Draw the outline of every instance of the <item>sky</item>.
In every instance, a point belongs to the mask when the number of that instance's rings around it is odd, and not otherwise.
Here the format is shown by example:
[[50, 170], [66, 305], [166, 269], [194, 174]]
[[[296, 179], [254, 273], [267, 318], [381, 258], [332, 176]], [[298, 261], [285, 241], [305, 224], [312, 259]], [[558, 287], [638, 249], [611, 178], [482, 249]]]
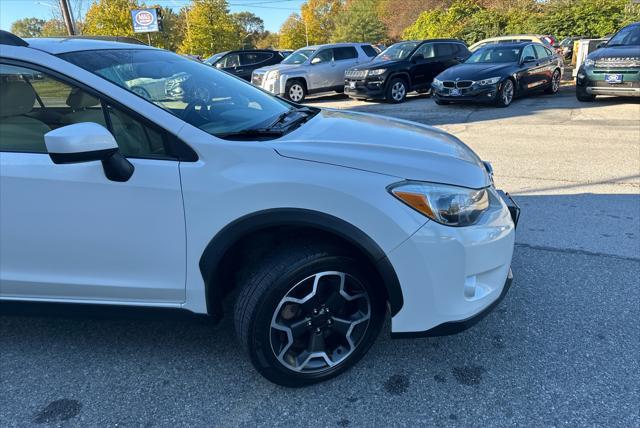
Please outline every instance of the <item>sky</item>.
[[[301, 6], [305, 0], [228, 0], [231, 12], [249, 11], [262, 18], [265, 23], [265, 29], [274, 32], [279, 30], [280, 26], [292, 12], [299, 12]], [[10, 30], [11, 23], [18, 19], [29, 17], [35, 17], [43, 19], [48, 19], [52, 17], [53, 5], [57, 4], [57, 0], [0, 0], [0, 30]], [[188, 0], [147, 0], [143, 3], [156, 4], [178, 10], [183, 6], [191, 2]], [[81, 16], [93, 0], [69, 0], [72, 8], [76, 5], [82, 5], [84, 10], [80, 11]], [[78, 11], [73, 10], [74, 16], [78, 16]]]

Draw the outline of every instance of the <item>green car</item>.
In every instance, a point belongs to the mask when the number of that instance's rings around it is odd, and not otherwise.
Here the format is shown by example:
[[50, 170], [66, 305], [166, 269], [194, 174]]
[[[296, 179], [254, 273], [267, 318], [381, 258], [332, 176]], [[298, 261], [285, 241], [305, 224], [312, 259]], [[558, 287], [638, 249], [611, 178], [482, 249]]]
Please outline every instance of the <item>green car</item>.
[[640, 22], [636, 22], [621, 29], [601, 48], [588, 55], [578, 72], [576, 83], [576, 96], [579, 101], [593, 101], [597, 95], [640, 96]]

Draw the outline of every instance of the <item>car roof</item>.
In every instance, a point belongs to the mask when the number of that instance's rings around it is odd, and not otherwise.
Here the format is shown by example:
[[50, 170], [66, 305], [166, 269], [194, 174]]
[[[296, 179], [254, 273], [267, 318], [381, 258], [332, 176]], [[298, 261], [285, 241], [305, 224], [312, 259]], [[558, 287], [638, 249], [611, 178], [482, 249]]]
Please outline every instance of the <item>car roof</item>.
[[343, 43], [334, 43], [317, 45], [313, 45], [300, 48], [301, 49], [311, 49], [316, 50], [320, 48], [333, 47], [348, 47], [364, 45], [369, 45], [371, 44], [365, 42], [359, 43], [345, 42], [341, 42]]
[[113, 41], [78, 38], [27, 38], [25, 40], [29, 47], [53, 54], [55, 55], [65, 53], [78, 51], [97, 50], [130, 49], [157, 49], [146, 45], [126, 43]]
[[480, 47], [479, 49], [482, 49], [496, 46], [509, 48], [510, 47], [522, 47], [531, 44], [545, 46], [542, 44], [537, 42], [529, 41], [523, 41], [519, 42], [497, 43], [489, 43], [485, 45]]

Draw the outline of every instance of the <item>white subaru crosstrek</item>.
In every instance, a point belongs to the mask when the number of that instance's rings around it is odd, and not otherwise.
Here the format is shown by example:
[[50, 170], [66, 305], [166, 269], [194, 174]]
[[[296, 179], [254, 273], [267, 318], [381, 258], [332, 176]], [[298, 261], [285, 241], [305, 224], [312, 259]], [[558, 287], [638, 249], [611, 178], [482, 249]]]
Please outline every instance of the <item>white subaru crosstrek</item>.
[[[508, 290], [518, 208], [493, 186], [490, 167], [457, 138], [428, 126], [376, 116], [299, 106], [273, 96], [233, 76], [169, 52], [140, 45], [82, 39], [21, 39], [3, 31], [0, 36], [0, 299], [177, 308], [221, 318], [225, 296], [235, 296], [234, 317], [238, 338], [259, 373], [280, 385], [297, 386], [324, 380], [340, 373], [360, 359], [372, 345], [390, 311], [392, 336], [439, 335], [463, 330], [489, 311]], [[127, 82], [154, 82], [177, 75], [184, 76], [177, 91], [174, 81], [166, 96], [147, 99]]]

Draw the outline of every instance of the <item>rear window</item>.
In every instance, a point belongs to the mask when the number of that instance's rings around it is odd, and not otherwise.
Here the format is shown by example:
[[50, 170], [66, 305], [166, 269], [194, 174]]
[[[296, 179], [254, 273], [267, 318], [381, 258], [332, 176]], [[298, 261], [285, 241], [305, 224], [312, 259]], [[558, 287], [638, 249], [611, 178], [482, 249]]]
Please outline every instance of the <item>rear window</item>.
[[355, 48], [356, 47], [339, 47], [333, 49], [334, 53], [334, 60], [336, 61], [348, 59], [353, 59], [358, 57], [357, 52]]
[[365, 54], [369, 57], [373, 57], [377, 56], [377, 52], [376, 51], [372, 46], [368, 45], [361, 45], [361, 48]]
[[454, 47], [452, 44], [444, 43], [438, 43], [435, 45], [436, 51], [436, 56], [439, 57], [446, 57], [453, 56], [455, 51]]

